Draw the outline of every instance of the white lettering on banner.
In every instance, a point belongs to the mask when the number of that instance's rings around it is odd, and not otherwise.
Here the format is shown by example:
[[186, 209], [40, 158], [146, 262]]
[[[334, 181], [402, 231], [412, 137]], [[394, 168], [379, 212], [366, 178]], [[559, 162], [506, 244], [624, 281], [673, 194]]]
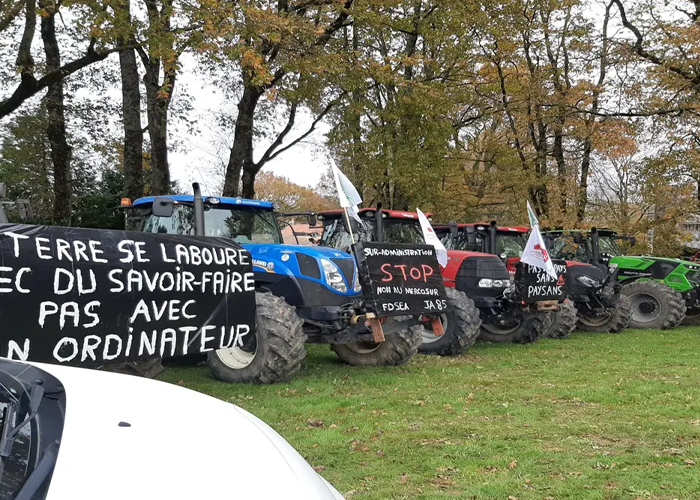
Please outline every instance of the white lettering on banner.
[[[46, 332], [50, 347], [43, 345], [39, 348], [59, 363], [108, 361], [139, 356], [171, 356], [241, 346], [251, 331], [251, 324], [215, 324], [217, 316], [207, 309], [205, 318], [197, 300], [211, 300], [212, 296], [255, 292], [254, 272], [241, 272], [239, 267], [251, 265], [250, 255], [244, 249], [179, 243], [171, 246], [160, 242], [152, 247], [147, 240], [123, 239], [107, 243], [87, 238], [72, 240], [73, 233], [62, 233], [65, 237], [55, 237], [51, 231], [38, 236], [9, 231], [0, 233], [0, 245], [5, 245], [0, 273], [0, 294], [46, 294], [31, 306], [35, 311], [38, 328]], [[127, 298], [132, 294], [142, 294], [135, 306], [129, 301], [129, 310], [123, 312], [123, 324], [115, 328], [129, 333], [110, 332], [100, 317], [110, 313], [114, 305], [104, 293]], [[30, 361], [33, 338], [0, 340], [0, 357]], [[15, 265], [10, 261], [25, 256], [41, 260], [41, 270]], [[183, 294], [182, 298], [149, 298], [148, 293]], [[110, 264], [110, 260], [114, 265], [112, 269], [88, 264]], [[37, 277], [41, 279], [43, 289], [35, 290]], [[63, 332], [54, 338], [47, 333]], [[203, 299], [191, 298], [200, 294], [206, 295]], [[165, 268], [156, 268], [155, 264], [166, 264]], [[150, 269], [142, 264], [150, 264], [155, 266]], [[91, 295], [101, 300], [89, 300]]]

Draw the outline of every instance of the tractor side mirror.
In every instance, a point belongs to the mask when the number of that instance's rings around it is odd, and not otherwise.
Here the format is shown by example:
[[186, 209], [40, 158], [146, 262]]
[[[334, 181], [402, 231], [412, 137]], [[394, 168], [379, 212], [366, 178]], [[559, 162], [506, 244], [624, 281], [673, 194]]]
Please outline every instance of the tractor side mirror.
[[343, 217], [342, 219], [345, 230], [354, 234], [357, 233], [359, 228], [357, 222], [354, 218], [350, 217]]
[[456, 222], [457, 221], [451, 220], [448, 224], [451, 237], [454, 239], [456, 239], [458, 235], [458, 226]]
[[467, 243], [470, 245], [476, 245], [477, 241], [475, 228], [472, 226], [466, 226], [465, 231]]
[[308, 225], [312, 227], [317, 225], [317, 216], [315, 213], [311, 213], [308, 217]]
[[631, 236], [630, 239], [630, 246], [635, 246], [636, 244], [636, 238], [635, 236]]
[[167, 218], [172, 216], [174, 209], [174, 203], [172, 198], [166, 197], [156, 197], [153, 202], [152, 209], [152, 213], [154, 216]]

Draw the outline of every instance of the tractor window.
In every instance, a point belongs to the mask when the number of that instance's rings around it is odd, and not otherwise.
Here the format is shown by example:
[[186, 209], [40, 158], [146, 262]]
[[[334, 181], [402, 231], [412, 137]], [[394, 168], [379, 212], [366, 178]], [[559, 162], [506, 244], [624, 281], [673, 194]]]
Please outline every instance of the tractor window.
[[324, 230], [321, 238], [320, 245], [337, 249], [346, 252], [350, 252], [352, 243], [350, 235], [345, 229], [343, 222], [339, 219], [333, 219], [324, 225]]
[[483, 235], [479, 233], [475, 233], [475, 239], [473, 243], [471, 243], [468, 241], [466, 233], [460, 231], [457, 238], [453, 244], [453, 249], [463, 251], [482, 252], [485, 244], [485, 240]]
[[[424, 244], [425, 241], [418, 222], [416, 221], [404, 221], [384, 220], [385, 241], [392, 243], [413, 244]], [[350, 236], [346, 230], [342, 220], [336, 219], [328, 222], [324, 228], [324, 232], [321, 239], [321, 245], [330, 247], [345, 251], [349, 251], [352, 242]], [[374, 241], [374, 220], [363, 220], [364, 227], [358, 228], [356, 233], [354, 234], [356, 241]]]
[[508, 258], [517, 257], [522, 257], [522, 254], [527, 242], [526, 235], [522, 233], [512, 234], [502, 234], [498, 233], [496, 239], [496, 252], [499, 256], [505, 253]]
[[589, 262], [588, 245], [589, 243], [587, 239], [583, 244], [578, 244], [574, 241], [574, 237], [568, 234], [560, 234], [555, 237], [547, 239], [546, 244], [551, 257], [555, 259], [576, 260], [576, 261]]
[[613, 237], [607, 236], [599, 236], [599, 246], [601, 254], [607, 254], [611, 256], [617, 256], [624, 255], [618, 244]]
[[[386, 242], [406, 244], [424, 244], [425, 241], [419, 221], [410, 220], [402, 221], [387, 220], [383, 222]], [[372, 229], [374, 226], [374, 222], [371, 223]]]
[[[282, 240], [280, 232], [273, 212], [251, 207], [240, 206], [233, 209], [226, 207], [212, 207], [205, 204], [205, 235], [232, 239], [239, 243], [266, 243], [279, 244]], [[194, 235], [194, 212], [190, 205], [178, 204], [175, 208], [172, 216], [166, 218], [154, 216], [150, 214], [144, 218], [143, 231], [157, 233]]]

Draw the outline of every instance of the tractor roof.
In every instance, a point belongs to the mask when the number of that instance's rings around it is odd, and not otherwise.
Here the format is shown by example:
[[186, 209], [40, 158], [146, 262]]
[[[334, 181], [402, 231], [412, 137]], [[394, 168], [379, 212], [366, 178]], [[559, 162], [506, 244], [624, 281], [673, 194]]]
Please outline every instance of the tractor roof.
[[[268, 201], [254, 200], [229, 197], [222, 197], [202, 196], [205, 202], [209, 202], [211, 204], [215, 204], [229, 206], [251, 206], [258, 207], [270, 210], [274, 208], [274, 204]], [[194, 195], [164, 195], [164, 196], [172, 199], [173, 201], [183, 203], [193, 203]], [[133, 207], [137, 207], [143, 205], [148, 205], [152, 204], [155, 198], [154, 196], [150, 196], [146, 197], [140, 198], [133, 202]]]
[[[530, 228], [525, 226], [497, 226], [497, 231], [500, 232], [526, 233], [530, 231]], [[476, 222], [478, 223], [465, 223], [457, 224], [458, 229], [462, 229], [468, 227], [480, 228], [487, 229], [490, 225], [487, 223]], [[449, 229], [449, 224], [438, 224], [433, 227], [437, 230], [439, 229], [444, 231]]]
[[[544, 229], [543, 232], [548, 234], [565, 233], [583, 233], [590, 234], [590, 229], [554, 229], [556, 230], [548, 229]], [[617, 235], [618, 233], [612, 229], [606, 228], [597, 228], [598, 235], [607, 235], [605, 236], [613, 235]]]
[[[382, 213], [387, 215], [385, 218], [394, 219], [413, 219], [417, 220], [419, 215], [415, 212], [382, 209]], [[331, 210], [318, 213], [319, 219], [329, 218], [330, 219], [342, 217], [344, 213], [344, 210]], [[360, 217], [365, 218], [373, 217], [376, 211], [376, 208], [363, 208], [358, 211]], [[433, 213], [425, 213], [426, 217], [431, 217]]]

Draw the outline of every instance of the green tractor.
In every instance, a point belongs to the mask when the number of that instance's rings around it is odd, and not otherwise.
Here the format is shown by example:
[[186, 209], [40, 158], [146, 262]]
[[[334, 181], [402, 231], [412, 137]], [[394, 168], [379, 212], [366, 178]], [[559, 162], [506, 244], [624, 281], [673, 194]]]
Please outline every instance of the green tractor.
[[626, 240], [633, 247], [635, 243], [634, 237], [620, 236], [613, 230], [592, 228], [589, 232], [565, 230], [545, 231], [543, 235], [552, 258], [575, 260], [589, 263], [602, 269], [616, 268], [618, 280], [622, 287], [622, 293], [628, 297], [632, 305], [632, 318], [629, 327], [640, 329], [671, 329], [681, 324], [690, 325], [700, 324], [700, 275], [700, 265], [683, 260], [648, 256], [625, 256], [619, 243]]

